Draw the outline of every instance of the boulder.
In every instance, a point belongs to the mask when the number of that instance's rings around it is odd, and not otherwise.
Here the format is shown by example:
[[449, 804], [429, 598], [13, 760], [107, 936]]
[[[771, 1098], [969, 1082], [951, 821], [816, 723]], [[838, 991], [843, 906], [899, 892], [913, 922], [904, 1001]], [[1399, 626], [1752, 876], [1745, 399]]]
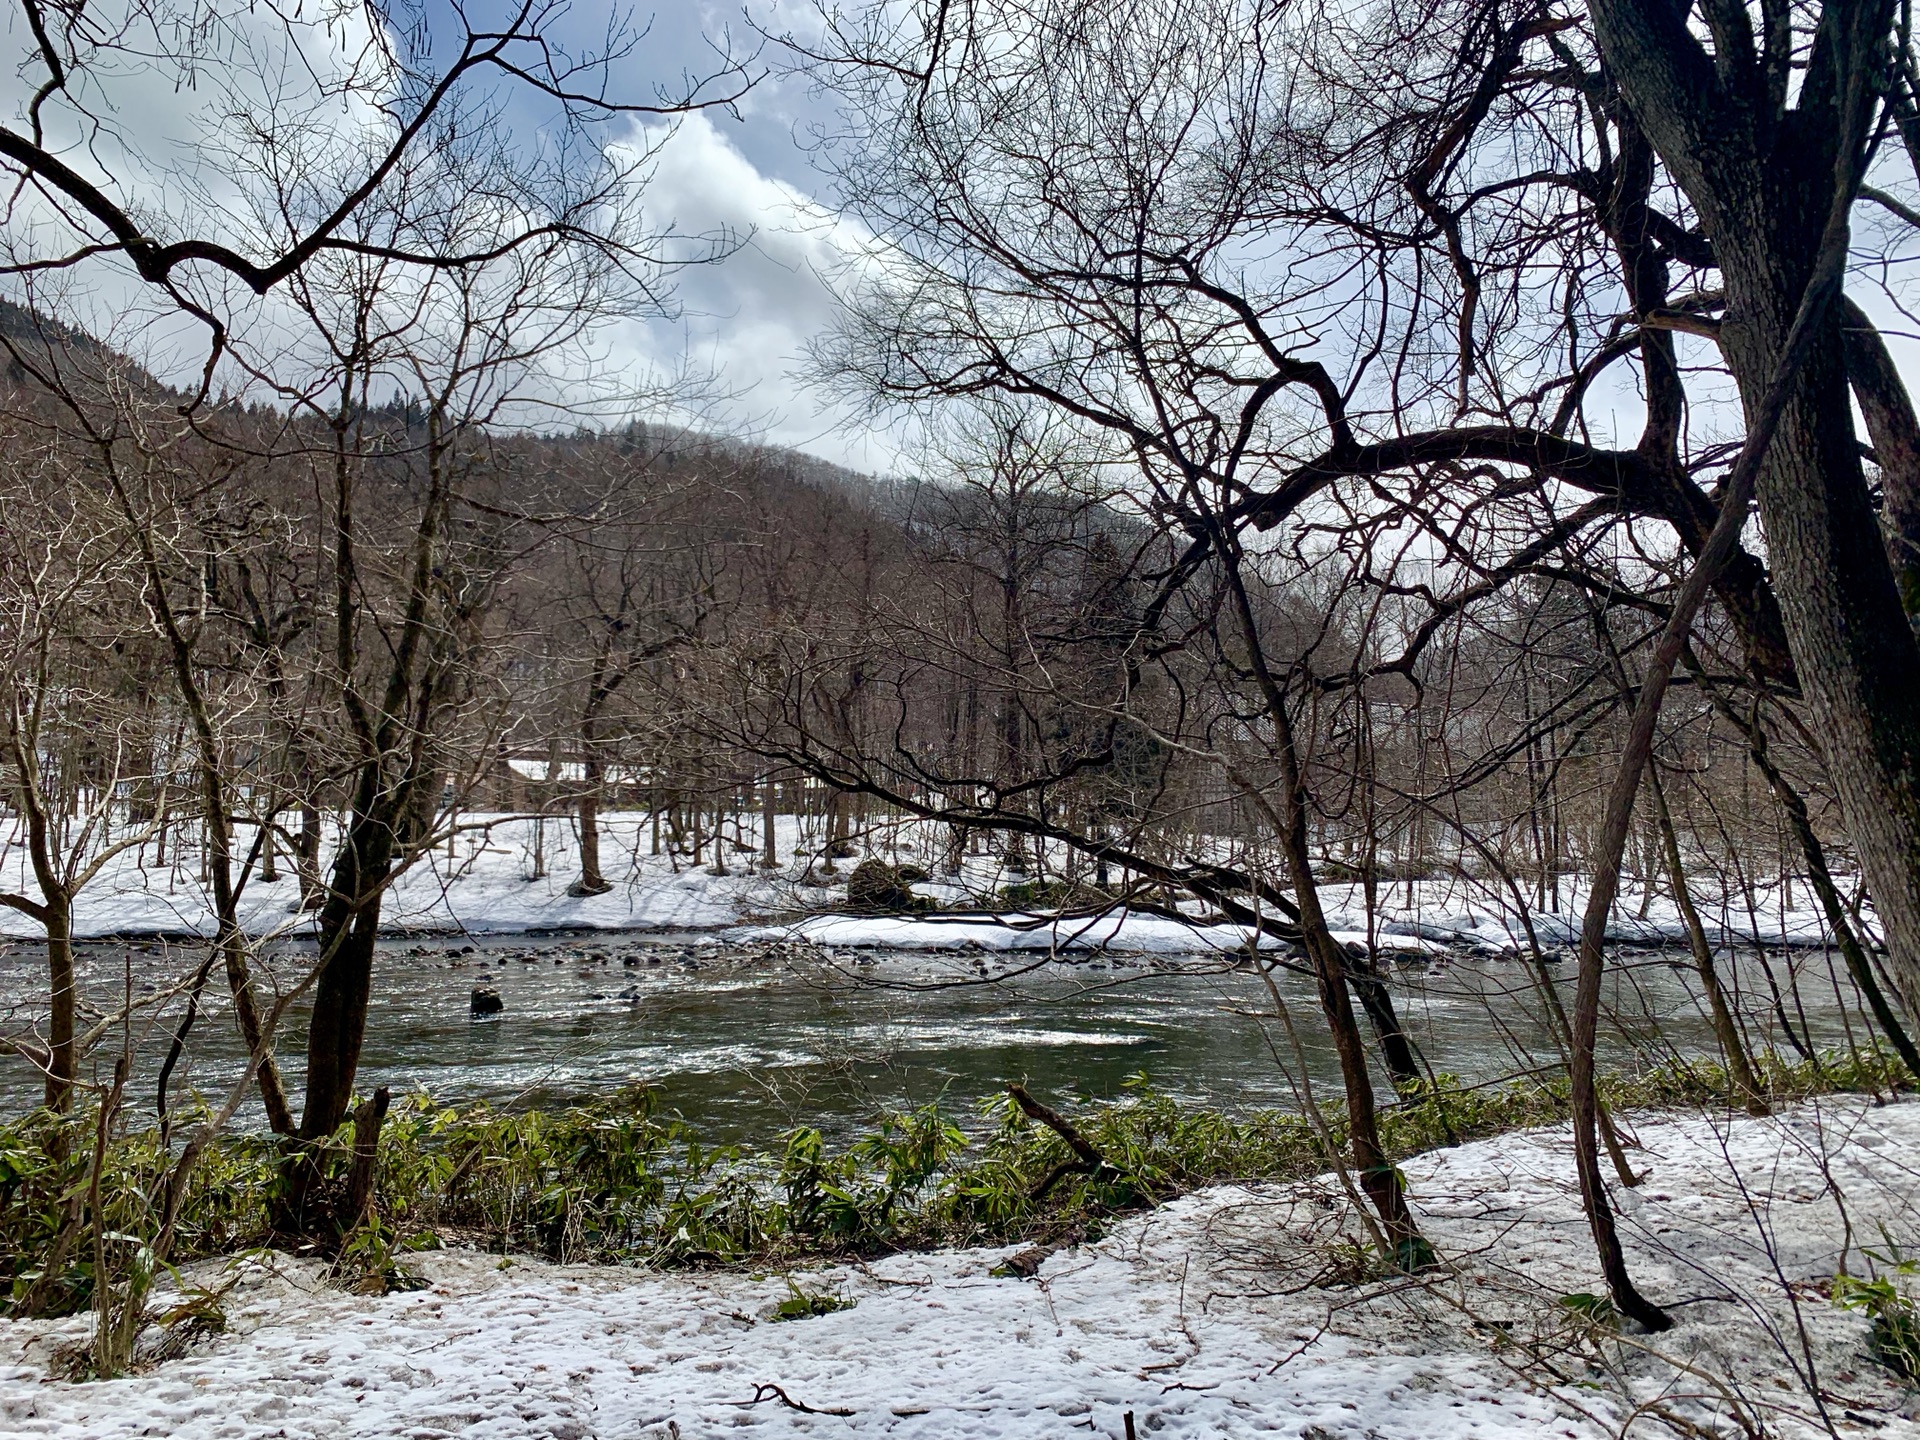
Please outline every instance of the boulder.
[[877, 912], [893, 912], [912, 908], [914, 897], [893, 866], [877, 859], [868, 859], [861, 862], [852, 872], [847, 882], [847, 898], [850, 907], [859, 910]]
[[490, 987], [482, 987], [472, 990], [470, 1000], [470, 1014], [472, 1018], [483, 1018], [499, 1014], [504, 1010], [504, 1004], [498, 990]]

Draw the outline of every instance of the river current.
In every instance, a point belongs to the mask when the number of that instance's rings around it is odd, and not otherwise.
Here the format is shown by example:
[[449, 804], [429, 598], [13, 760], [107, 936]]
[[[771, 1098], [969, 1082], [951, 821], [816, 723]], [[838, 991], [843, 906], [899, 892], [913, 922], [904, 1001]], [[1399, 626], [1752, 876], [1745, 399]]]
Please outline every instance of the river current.
[[[814, 951], [803, 947], [605, 933], [485, 939], [395, 939], [380, 947], [360, 1083], [429, 1092], [441, 1104], [562, 1105], [645, 1082], [711, 1140], [764, 1144], [799, 1122], [845, 1135], [883, 1111], [938, 1101], [961, 1116], [1013, 1079], [1060, 1101], [1117, 1095], [1136, 1074], [1181, 1099], [1231, 1110], [1297, 1107], [1303, 1081], [1336, 1095], [1338, 1079], [1306, 977], [1278, 970], [1273, 990], [1257, 972], [1224, 958], [1102, 955], [1055, 962], [997, 955]], [[1478, 1084], [1557, 1063], [1537, 970], [1515, 959], [1460, 952], [1388, 972], [1400, 1014], [1430, 1067]], [[184, 984], [206, 956], [204, 942], [86, 944], [79, 955], [86, 1012], [96, 1020], [135, 1000], [133, 1021], [109, 1026], [88, 1063], [104, 1079], [124, 1045], [135, 1052], [132, 1104], [151, 1113], [159, 1065], [185, 1012]], [[1824, 1046], [1867, 1035], [1851, 989], [1822, 950], [1722, 956], [1752, 1041], [1794, 1053], [1787, 1031]], [[1609, 971], [1606, 1065], [1625, 1068], [1677, 1054], [1710, 1054], [1713, 1040], [1684, 951], [1623, 952]], [[175, 1102], [195, 1091], [217, 1101], [243, 1058], [216, 967], [172, 1080]], [[43, 952], [21, 943], [0, 954], [0, 1032], [17, 1034], [43, 1022], [46, 983]], [[37, 1102], [40, 1080], [27, 1060], [0, 1055], [0, 1115], [15, 1117]], [[291, 984], [312, 964], [312, 947], [291, 943], [263, 961], [262, 990]], [[286, 1014], [279, 1050], [291, 1089], [299, 1085], [306, 1014], [297, 1002]], [[500, 1013], [474, 1017], [474, 990], [498, 992]], [[1563, 995], [1571, 989], [1572, 963], [1548, 967]]]

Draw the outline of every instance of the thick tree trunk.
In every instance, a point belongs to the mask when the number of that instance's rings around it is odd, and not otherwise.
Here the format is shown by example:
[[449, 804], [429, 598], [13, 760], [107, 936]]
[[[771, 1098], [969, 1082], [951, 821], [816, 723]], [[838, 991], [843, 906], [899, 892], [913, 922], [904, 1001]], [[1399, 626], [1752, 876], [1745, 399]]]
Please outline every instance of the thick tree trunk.
[[363, 1042], [378, 921], [378, 897], [367, 900], [367, 909], [337, 931], [330, 942], [323, 931], [322, 945], [332, 947], [316, 983], [313, 1015], [309, 1031], [306, 1094], [299, 1137], [310, 1141], [331, 1134], [346, 1117]]
[[[1759, 476], [1758, 494], [1772, 565], [1797, 666], [1853, 843], [1886, 934], [1892, 962], [1904, 995], [1920, 994], [1920, 683], [1920, 653], [1893, 575], [1856, 449], [1845, 368], [1836, 324], [1809, 362]], [[1745, 400], [1754, 405], [1785, 327], [1780, 322], [1772, 336], [1730, 339], [1727, 348]], [[1729, 266], [1729, 294], [1763, 290], [1761, 276], [1732, 279], [1741, 267]], [[1744, 302], [1757, 312], [1770, 297], [1761, 293]]]
[[577, 803], [577, 814], [580, 836], [580, 876], [568, 892], [577, 897], [604, 894], [612, 888], [602, 874], [598, 816], [603, 769], [597, 760], [587, 760], [585, 767], [585, 781]]
[[297, 1139], [303, 1143], [287, 1152], [284, 1187], [275, 1204], [274, 1227], [286, 1236], [318, 1234], [335, 1217], [324, 1197], [315, 1197], [321, 1178], [315, 1142], [330, 1136], [349, 1115], [371, 991], [372, 963], [377, 935], [380, 897], [377, 890], [358, 912], [340, 904], [343, 878], [335, 866], [334, 895], [321, 915], [321, 946], [325, 959], [315, 986], [314, 1011], [309, 1025], [306, 1097]]
[[[1820, 7], [1820, 40], [1806, 51], [1807, 72], [1791, 97], [1778, 51], [1709, 55], [1679, 9], [1656, 0], [1591, 0], [1600, 49], [1636, 119], [1701, 216], [1722, 276], [1726, 306], [1719, 342], [1751, 423], [1766, 410], [1775, 372], [1836, 214], [1843, 216], [1858, 178], [1857, 157], [1876, 113], [1872, 80], [1891, 35], [1895, 9], [1885, 0]], [[1775, 433], [1758, 472], [1756, 492], [1773, 578], [1802, 690], [1810, 706], [1847, 826], [1886, 935], [1893, 968], [1905, 995], [1920, 993], [1920, 684], [1920, 657], [1866, 482], [1854, 430], [1842, 308], [1827, 307], [1791, 377]]]
[[1910, 619], [1920, 619], [1920, 424], [1900, 373], [1877, 330], [1858, 306], [1847, 300], [1843, 307], [1843, 344], [1849, 381], [1861, 411], [1881, 474], [1885, 539], [1902, 600]]
[[45, 929], [49, 980], [50, 1012], [48, 1039], [48, 1067], [44, 1085], [44, 1103], [49, 1110], [64, 1111], [70, 1107], [77, 1070], [76, 1039], [76, 988], [70, 898], [52, 893], [45, 898]]
[[330, 892], [319, 918], [322, 963], [315, 983], [313, 1011], [308, 1034], [306, 1092], [299, 1137], [307, 1142], [330, 1135], [347, 1117], [363, 1041], [385, 882], [392, 869], [393, 837], [391, 826], [363, 813], [353, 818], [331, 875]]

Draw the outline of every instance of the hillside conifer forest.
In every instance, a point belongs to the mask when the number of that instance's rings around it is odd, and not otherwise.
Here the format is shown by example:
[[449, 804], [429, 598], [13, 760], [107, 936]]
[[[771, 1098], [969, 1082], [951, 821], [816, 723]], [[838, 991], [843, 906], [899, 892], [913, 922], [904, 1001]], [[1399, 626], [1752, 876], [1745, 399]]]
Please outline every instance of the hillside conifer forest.
[[1908, 7], [1885, 0], [875, 0], [630, 12], [582, 0], [17, 0], [0, 121], [0, 1429], [11, 1435], [677, 1440], [724, 1434], [1385, 1440], [1746, 1440], [1920, 1434], [1920, 294], [1920, 56]]

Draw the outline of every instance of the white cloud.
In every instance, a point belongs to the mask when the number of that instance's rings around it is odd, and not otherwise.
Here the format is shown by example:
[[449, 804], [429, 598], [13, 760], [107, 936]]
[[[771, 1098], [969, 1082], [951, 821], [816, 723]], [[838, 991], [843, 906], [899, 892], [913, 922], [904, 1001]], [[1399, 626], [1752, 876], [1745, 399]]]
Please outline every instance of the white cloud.
[[762, 173], [708, 114], [686, 118], [659, 148], [644, 206], [653, 225], [687, 234], [730, 234], [739, 243], [723, 260], [678, 272], [674, 287], [681, 312], [673, 319], [629, 326], [622, 338], [635, 363], [670, 369], [681, 361], [713, 374], [729, 397], [717, 407], [717, 419], [727, 428], [747, 431], [772, 443], [793, 446], [860, 469], [887, 469], [896, 458], [885, 437], [847, 428], [847, 415], [806, 386], [801, 375], [807, 342], [832, 322], [837, 304], [828, 280], [865, 247], [865, 236], [795, 186]]

